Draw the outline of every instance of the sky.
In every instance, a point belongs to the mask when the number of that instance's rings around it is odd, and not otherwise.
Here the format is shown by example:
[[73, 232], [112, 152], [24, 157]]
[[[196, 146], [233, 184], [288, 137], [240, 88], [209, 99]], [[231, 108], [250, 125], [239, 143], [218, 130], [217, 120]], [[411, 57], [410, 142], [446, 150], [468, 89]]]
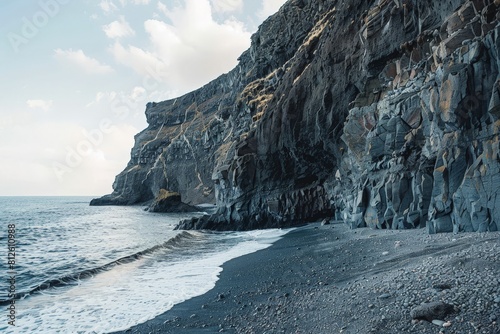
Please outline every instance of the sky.
[[0, 169], [0, 196], [68, 196], [77, 195], [100, 196], [111, 192], [114, 177], [124, 169], [129, 159], [135, 135], [147, 126], [144, 113], [146, 103], [174, 98], [200, 87], [236, 66], [238, 57], [250, 46], [250, 37], [264, 20], [278, 10], [286, 0], [1, 0], [0, 5]]

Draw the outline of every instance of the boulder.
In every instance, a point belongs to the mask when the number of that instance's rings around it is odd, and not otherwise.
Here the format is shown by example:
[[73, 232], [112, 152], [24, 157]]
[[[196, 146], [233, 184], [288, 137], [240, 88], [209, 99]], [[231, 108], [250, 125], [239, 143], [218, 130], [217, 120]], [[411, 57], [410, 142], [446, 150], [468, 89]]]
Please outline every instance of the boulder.
[[432, 303], [427, 303], [420, 305], [416, 307], [411, 310], [410, 314], [413, 319], [426, 320], [430, 322], [434, 320], [444, 320], [449, 315], [455, 312], [454, 306], [443, 302], [430, 302]]
[[168, 191], [162, 188], [154, 200], [150, 205], [147, 210], [151, 212], [172, 213], [176, 213], [195, 212], [200, 211], [195, 207], [182, 202], [180, 194], [175, 192]]

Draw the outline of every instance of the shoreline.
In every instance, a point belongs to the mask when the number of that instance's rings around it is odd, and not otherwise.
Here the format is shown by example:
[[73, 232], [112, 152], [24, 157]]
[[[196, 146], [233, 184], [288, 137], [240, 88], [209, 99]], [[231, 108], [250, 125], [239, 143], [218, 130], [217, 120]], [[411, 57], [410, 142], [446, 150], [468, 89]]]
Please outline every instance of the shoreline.
[[[424, 229], [402, 231], [361, 229], [351, 230], [344, 224], [324, 225], [316, 223], [294, 229], [268, 248], [227, 261], [214, 288], [205, 294], [176, 305], [168, 311], [154, 318], [120, 333], [236, 333], [399, 333], [403, 331], [413, 333], [500, 333], [497, 321], [500, 315], [500, 233], [492, 232], [485, 234], [446, 234], [428, 235]], [[423, 302], [444, 301], [455, 305], [456, 313], [439, 320], [450, 321], [451, 326], [446, 328], [424, 321], [412, 321], [410, 311]], [[447, 289], [435, 289], [444, 285]]]

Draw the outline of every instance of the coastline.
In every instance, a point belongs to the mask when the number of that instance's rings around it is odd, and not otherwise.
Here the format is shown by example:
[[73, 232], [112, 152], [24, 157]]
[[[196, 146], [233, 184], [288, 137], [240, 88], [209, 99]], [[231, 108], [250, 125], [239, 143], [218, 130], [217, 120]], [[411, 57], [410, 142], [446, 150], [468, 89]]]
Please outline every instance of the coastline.
[[[402, 332], [421, 333], [496, 333], [500, 332], [497, 320], [500, 316], [500, 234], [496, 232], [485, 234], [446, 234], [428, 235], [424, 229], [399, 231], [362, 229], [351, 230], [344, 224], [322, 225], [315, 223], [291, 231], [268, 248], [226, 262], [214, 289], [203, 295], [185, 301], [153, 319], [124, 331], [114, 333], [234, 333], [398, 333]], [[424, 321], [413, 321], [409, 311], [423, 302], [445, 301], [455, 306], [456, 313], [439, 320], [450, 321], [451, 326], [446, 328]], [[436, 289], [446, 283], [447, 289]]]

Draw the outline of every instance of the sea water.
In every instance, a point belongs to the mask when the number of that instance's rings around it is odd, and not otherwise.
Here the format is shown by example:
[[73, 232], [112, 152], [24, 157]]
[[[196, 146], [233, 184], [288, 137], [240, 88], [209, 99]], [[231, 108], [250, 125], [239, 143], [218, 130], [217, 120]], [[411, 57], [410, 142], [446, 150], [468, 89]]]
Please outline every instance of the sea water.
[[[0, 249], [5, 250], [0, 262], [0, 301], [1, 309], [0, 332], [13, 333], [106, 333], [125, 329], [153, 318], [185, 300], [205, 293], [214, 287], [223, 263], [231, 259], [268, 247], [287, 232], [282, 230], [216, 233], [193, 231], [173, 231], [174, 227], [179, 221], [193, 216], [193, 214], [157, 214], [145, 212], [141, 206], [125, 207], [92, 207], [88, 205], [90, 198], [82, 197], [0, 197]], [[8, 323], [9, 305], [8, 290], [14, 286], [8, 280], [11, 269], [15, 272], [15, 327]], [[8, 242], [13, 238], [16, 244], [15, 264], [13, 269], [8, 266]], [[15, 226], [15, 235], [8, 236], [8, 225]]]

